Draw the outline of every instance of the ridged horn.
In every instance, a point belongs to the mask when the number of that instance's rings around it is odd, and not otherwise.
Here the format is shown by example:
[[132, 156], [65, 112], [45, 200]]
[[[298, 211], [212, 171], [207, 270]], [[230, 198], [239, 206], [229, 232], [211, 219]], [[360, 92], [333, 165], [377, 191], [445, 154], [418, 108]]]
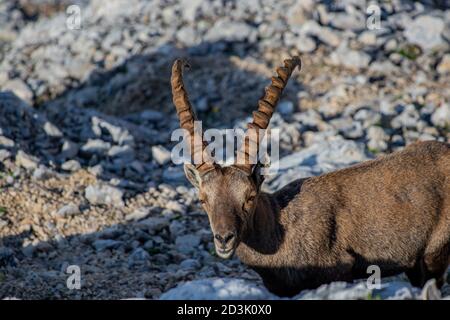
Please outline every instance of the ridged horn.
[[[211, 170], [215, 169], [215, 165], [212, 160], [205, 151], [207, 144], [203, 140], [203, 132], [197, 132], [194, 129], [194, 123], [197, 119], [195, 113], [189, 100], [188, 95], [183, 82], [183, 75], [182, 77], [183, 68], [189, 66], [185, 60], [181, 59], [177, 59], [173, 64], [172, 68], [171, 83], [173, 100], [173, 104], [175, 105], [181, 128], [187, 130], [190, 140], [191, 160], [201, 175]], [[197, 164], [196, 158], [201, 160]]]
[[[272, 78], [271, 84], [266, 88], [264, 96], [258, 101], [258, 109], [253, 112], [253, 120], [248, 126], [247, 134], [241, 148], [238, 152], [238, 159], [244, 160], [244, 163], [235, 164], [236, 167], [244, 171], [248, 174], [251, 174], [257, 158], [260, 140], [259, 133], [259, 129], [267, 129], [268, 126], [273, 113], [285, 87], [292, 73], [297, 66], [301, 69], [301, 60], [297, 55], [289, 59], [284, 60], [284, 66], [276, 69], [277, 76]], [[253, 132], [248, 131], [253, 130]]]

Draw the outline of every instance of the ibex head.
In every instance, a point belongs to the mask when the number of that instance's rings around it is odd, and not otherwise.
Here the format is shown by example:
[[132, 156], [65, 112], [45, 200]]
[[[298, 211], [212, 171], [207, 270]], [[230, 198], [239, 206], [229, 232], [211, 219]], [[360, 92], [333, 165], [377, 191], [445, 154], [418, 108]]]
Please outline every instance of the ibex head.
[[[251, 231], [252, 218], [257, 204], [261, 185], [264, 177], [260, 172], [260, 164], [249, 160], [256, 157], [261, 137], [257, 134], [248, 135], [239, 152], [244, 161], [227, 167], [222, 167], [212, 161], [205, 151], [206, 143], [202, 142], [199, 146], [195, 146], [194, 141], [203, 141], [201, 133], [195, 132], [194, 128], [195, 114], [188, 98], [182, 79], [182, 70], [185, 62], [181, 60], [176, 60], [173, 65], [171, 82], [173, 99], [180, 121], [180, 126], [187, 131], [191, 144], [191, 159], [200, 153], [202, 162], [194, 164], [185, 164], [185, 173], [188, 179], [198, 190], [200, 200], [205, 211], [207, 212], [214, 237], [214, 242], [217, 254], [223, 258], [231, 257], [243, 236], [247, 232]], [[258, 130], [267, 128], [271, 117], [284, 88], [293, 70], [301, 64], [299, 57], [294, 57], [284, 61], [284, 67], [277, 68], [277, 77], [272, 77], [272, 84], [266, 88], [264, 97], [259, 100], [257, 111], [253, 112], [253, 121], [247, 125], [249, 130]], [[195, 139], [195, 135], [201, 135], [200, 139]]]

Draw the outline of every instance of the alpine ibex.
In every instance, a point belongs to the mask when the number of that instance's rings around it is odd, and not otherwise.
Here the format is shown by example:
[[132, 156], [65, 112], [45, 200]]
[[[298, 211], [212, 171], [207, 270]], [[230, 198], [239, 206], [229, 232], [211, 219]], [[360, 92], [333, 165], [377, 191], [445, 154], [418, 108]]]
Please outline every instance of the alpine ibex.
[[[264, 178], [260, 171], [260, 166], [247, 163], [224, 167], [206, 160], [197, 164], [185, 164], [185, 172], [188, 179], [198, 190], [200, 201], [209, 218], [217, 254], [223, 258], [230, 258], [235, 251], [240, 259], [259, 273], [268, 289], [276, 294], [286, 296], [293, 295], [304, 289], [317, 287], [322, 284], [334, 281], [347, 281], [367, 277], [367, 268], [371, 265], [379, 265], [382, 277], [405, 272], [414, 286], [422, 286], [429, 278], [436, 278], [440, 287], [443, 283], [450, 256], [450, 144], [429, 141], [412, 144], [401, 151], [324, 175], [294, 181], [274, 194], [261, 193], [260, 188]], [[285, 66], [277, 69], [278, 76], [273, 78], [249, 124], [249, 129], [263, 129], [267, 127], [275, 107], [288, 80], [295, 67], [300, 65], [300, 59], [296, 57], [285, 61]], [[173, 97], [181, 127], [187, 130], [192, 138], [195, 134], [193, 127], [195, 116], [182, 80], [183, 61], [178, 60], [173, 64], [171, 81]], [[247, 140], [240, 151], [247, 155], [249, 149]]]

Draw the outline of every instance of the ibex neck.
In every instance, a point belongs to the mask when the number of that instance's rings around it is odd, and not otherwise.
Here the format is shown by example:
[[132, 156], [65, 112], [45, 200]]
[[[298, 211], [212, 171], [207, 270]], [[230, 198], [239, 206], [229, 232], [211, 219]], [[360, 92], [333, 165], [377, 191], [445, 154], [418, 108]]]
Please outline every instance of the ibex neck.
[[280, 246], [284, 236], [284, 231], [279, 219], [280, 212], [275, 200], [268, 194], [262, 193], [259, 197], [257, 206], [252, 220], [250, 221], [247, 232], [244, 234], [237, 251], [238, 256], [243, 260], [248, 260], [245, 258], [249, 255], [271, 255], [276, 254]]

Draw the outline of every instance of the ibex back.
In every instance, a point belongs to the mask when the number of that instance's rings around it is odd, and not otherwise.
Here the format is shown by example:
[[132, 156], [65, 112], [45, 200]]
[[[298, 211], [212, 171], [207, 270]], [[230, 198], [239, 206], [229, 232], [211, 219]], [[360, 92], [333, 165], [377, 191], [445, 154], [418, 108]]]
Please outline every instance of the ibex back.
[[[223, 258], [229, 258], [236, 252], [240, 259], [259, 273], [268, 289], [279, 295], [293, 295], [304, 289], [335, 281], [349, 281], [367, 276], [367, 266], [379, 265], [382, 277], [405, 272], [414, 286], [423, 286], [428, 279], [436, 278], [439, 287], [443, 284], [450, 254], [450, 144], [429, 141], [412, 144], [399, 152], [324, 175], [295, 181], [273, 194], [262, 193], [260, 189], [264, 177], [260, 172], [260, 166], [247, 163], [224, 167], [207, 161], [194, 165], [185, 163], [185, 172], [188, 179], [198, 190], [199, 198], [209, 218], [217, 254]], [[296, 57], [285, 61], [285, 66], [277, 69], [278, 76], [274, 77], [259, 105], [249, 129], [266, 129], [279, 98], [293, 70], [300, 65], [300, 59]], [[182, 61], [177, 59], [172, 68], [172, 82], [173, 98], [180, 120], [181, 127], [187, 129], [192, 139], [195, 134], [193, 124], [195, 117], [182, 81]], [[240, 152], [248, 156], [250, 142], [246, 141]]]

